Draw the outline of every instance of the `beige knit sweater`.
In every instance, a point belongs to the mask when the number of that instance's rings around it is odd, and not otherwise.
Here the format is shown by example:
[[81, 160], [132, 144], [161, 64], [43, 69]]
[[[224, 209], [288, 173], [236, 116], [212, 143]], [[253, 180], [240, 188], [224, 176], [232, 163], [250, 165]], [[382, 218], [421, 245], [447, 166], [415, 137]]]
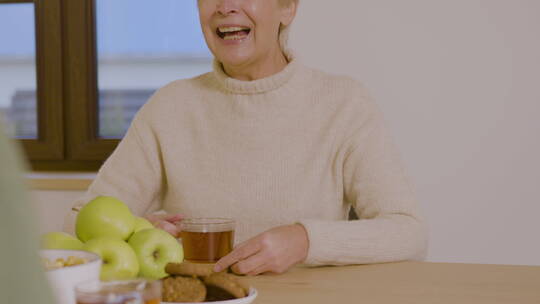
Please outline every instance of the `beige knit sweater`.
[[[236, 241], [240, 242], [273, 227], [295, 223], [303, 224], [309, 236], [309, 252], [305, 263], [312, 265], [364, 264], [423, 258], [426, 248], [426, 232], [416, 199], [391, 139], [384, 127], [381, 115], [360, 84], [350, 78], [330, 75], [304, 66], [293, 59], [284, 70], [270, 77], [254, 81], [242, 81], [229, 78], [218, 63], [214, 64], [214, 71], [192, 79], [175, 81], [158, 90], [136, 115], [129, 130], [115, 151], [103, 166], [86, 194], [75, 205], [80, 205], [99, 195], [116, 196], [129, 205], [133, 212], [140, 215], [162, 209], [170, 213], [178, 213], [192, 217], [231, 217], [237, 220]], [[352, 204], [361, 219], [347, 221], [348, 210]], [[68, 216], [66, 229], [73, 230], [74, 212]]]

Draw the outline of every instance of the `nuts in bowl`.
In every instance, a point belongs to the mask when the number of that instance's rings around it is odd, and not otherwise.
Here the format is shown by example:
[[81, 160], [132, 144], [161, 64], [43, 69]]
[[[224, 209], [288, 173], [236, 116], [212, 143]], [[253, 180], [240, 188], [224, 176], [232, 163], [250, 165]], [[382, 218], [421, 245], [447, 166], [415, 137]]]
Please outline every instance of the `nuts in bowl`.
[[87, 263], [89, 260], [86, 258], [74, 256], [68, 256], [67, 258], [63, 258], [61, 257], [54, 260], [52, 260], [48, 258], [42, 257], [42, 262], [45, 268], [45, 270], [51, 270], [58, 269], [60, 268], [73, 266], [80, 265]]
[[56, 298], [58, 304], [75, 304], [75, 300], [74, 285], [88, 281], [99, 280], [102, 261], [100, 257], [94, 253], [77, 250], [58, 250], [47, 249], [38, 251], [46, 270], [45, 274]]

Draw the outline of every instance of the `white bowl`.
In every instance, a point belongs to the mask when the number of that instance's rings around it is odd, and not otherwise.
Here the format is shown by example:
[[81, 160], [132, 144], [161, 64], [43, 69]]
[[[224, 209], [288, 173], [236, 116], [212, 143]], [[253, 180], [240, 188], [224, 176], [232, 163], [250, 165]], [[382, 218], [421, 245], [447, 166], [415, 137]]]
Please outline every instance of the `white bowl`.
[[98, 255], [89, 252], [76, 250], [40, 250], [39, 254], [42, 257], [53, 261], [59, 258], [66, 259], [71, 256], [88, 259], [88, 263], [46, 271], [46, 276], [56, 298], [58, 304], [76, 304], [74, 287], [78, 284], [89, 281], [99, 280], [102, 261]]
[[[257, 296], [258, 294], [257, 290], [255, 288], [251, 287], [249, 291], [249, 293], [246, 297], [237, 299], [222, 301], [209, 302], [189, 303], [184, 303], [184, 302], [181, 304], [234, 304], [247, 304], [252, 303]], [[179, 303], [173, 302], [162, 302], [162, 304], [177, 304]]]

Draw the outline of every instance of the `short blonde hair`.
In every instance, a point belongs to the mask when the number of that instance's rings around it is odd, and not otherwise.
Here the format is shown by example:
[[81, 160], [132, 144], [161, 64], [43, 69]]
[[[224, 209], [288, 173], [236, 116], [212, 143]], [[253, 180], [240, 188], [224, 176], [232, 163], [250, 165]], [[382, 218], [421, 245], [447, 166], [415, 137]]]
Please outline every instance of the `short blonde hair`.
[[[290, 54], [290, 51], [288, 47], [288, 41], [290, 29], [290, 24], [289, 26], [285, 26], [281, 25], [279, 31], [279, 36], [278, 40], [281, 48], [286, 54]], [[279, 4], [285, 7], [290, 5], [294, 3], [297, 5], [299, 4], [299, 0], [278, 0]]]

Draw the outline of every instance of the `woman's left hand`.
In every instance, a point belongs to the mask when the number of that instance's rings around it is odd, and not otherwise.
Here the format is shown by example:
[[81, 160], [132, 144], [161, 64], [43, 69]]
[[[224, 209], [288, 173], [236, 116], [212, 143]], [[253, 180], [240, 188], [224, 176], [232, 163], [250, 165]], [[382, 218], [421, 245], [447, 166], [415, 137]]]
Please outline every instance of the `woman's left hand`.
[[178, 223], [182, 220], [183, 216], [179, 214], [148, 214], [144, 216], [154, 227], [164, 230], [176, 238], [180, 231], [178, 227]]
[[218, 272], [230, 266], [233, 271], [238, 274], [256, 275], [267, 272], [278, 273], [283, 273], [296, 264], [302, 262], [307, 256], [309, 246], [309, 242], [306, 230], [301, 224], [293, 224], [295, 225], [282, 226], [271, 229], [250, 239], [239, 245], [230, 253], [218, 261], [214, 269]]

